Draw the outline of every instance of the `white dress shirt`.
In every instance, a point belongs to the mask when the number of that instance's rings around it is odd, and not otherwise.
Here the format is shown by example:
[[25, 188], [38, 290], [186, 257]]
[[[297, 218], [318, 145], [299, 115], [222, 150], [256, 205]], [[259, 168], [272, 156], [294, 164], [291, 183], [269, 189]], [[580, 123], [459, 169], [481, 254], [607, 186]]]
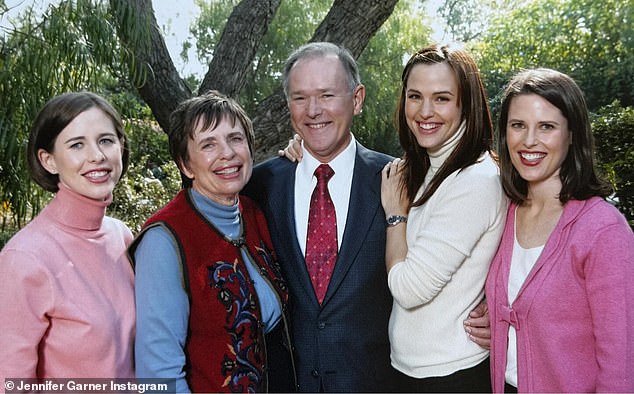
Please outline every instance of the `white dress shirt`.
[[[328, 189], [336, 211], [338, 248], [340, 248], [346, 223], [351, 190], [352, 178], [356, 155], [356, 141], [352, 135], [351, 141], [345, 149], [331, 161], [327, 163], [333, 169], [334, 174], [328, 183]], [[303, 254], [305, 254], [308, 221], [311, 197], [317, 182], [314, 171], [322, 163], [310, 154], [302, 144], [303, 157], [296, 169], [294, 191], [296, 227], [297, 238]]]

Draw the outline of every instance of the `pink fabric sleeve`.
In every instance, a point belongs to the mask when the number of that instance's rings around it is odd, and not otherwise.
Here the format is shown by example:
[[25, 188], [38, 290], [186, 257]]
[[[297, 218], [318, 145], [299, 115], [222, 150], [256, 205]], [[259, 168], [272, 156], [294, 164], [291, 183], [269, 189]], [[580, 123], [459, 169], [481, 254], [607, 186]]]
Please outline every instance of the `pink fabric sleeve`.
[[53, 304], [53, 294], [49, 274], [35, 258], [27, 253], [8, 248], [0, 253], [0, 277], [3, 283], [0, 287], [0, 326], [2, 330], [0, 337], [0, 382], [8, 377], [25, 378], [35, 377], [37, 372], [38, 356], [38, 345], [45, 334], [49, 325], [47, 314]]
[[585, 266], [586, 286], [595, 340], [596, 356], [598, 364], [598, 370], [596, 390], [600, 392], [634, 392], [634, 238], [629, 228], [613, 225], [600, 232], [594, 240], [589, 257]]

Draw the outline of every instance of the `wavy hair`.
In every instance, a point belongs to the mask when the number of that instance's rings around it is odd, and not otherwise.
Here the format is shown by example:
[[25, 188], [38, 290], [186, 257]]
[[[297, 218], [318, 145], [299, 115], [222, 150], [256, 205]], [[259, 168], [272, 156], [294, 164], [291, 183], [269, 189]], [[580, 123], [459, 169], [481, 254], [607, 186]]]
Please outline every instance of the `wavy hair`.
[[[483, 86], [478, 68], [474, 60], [466, 51], [448, 46], [431, 45], [416, 52], [408, 61], [402, 73], [402, 86], [399, 100], [395, 116], [395, 121], [399, 136], [400, 144], [404, 152], [404, 164], [403, 189], [407, 194], [411, 206], [419, 206], [424, 204], [434, 193], [445, 179], [454, 172], [475, 164], [484, 152], [492, 152], [493, 126], [486, 94]], [[407, 122], [405, 111], [407, 84], [412, 69], [418, 65], [428, 65], [446, 62], [452, 70], [458, 83], [458, 101], [461, 106], [461, 120], [466, 126], [465, 132], [456, 148], [434, 176], [425, 192], [415, 202], [415, 197], [418, 190], [423, 183], [425, 176], [430, 167], [430, 160], [426, 149], [419, 145]]]

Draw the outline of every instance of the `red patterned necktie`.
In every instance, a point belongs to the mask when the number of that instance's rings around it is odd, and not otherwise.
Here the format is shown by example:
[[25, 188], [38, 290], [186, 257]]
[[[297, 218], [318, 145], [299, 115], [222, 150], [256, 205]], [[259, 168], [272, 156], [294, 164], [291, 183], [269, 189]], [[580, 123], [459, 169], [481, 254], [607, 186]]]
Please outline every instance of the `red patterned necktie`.
[[337, 233], [336, 212], [326, 184], [335, 173], [328, 164], [322, 164], [314, 171], [317, 178], [317, 184], [312, 194], [309, 213], [305, 260], [318, 301], [322, 304], [336, 260], [338, 247], [337, 240]]

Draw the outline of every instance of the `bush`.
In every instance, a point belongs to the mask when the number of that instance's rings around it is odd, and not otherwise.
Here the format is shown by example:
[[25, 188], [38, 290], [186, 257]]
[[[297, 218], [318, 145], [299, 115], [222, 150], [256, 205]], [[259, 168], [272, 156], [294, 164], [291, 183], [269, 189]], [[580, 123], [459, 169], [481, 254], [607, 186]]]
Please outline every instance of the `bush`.
[[613, 199], [617, 207], [625, 216], [634, 229], [634, 107], [623, 108], [615, 102], [607, 106], [600, 108], [593, 117], [592, 126], [596, 144], [597, 158], [600, 166], [604, 171], [613, 185], [615, 190]]
[[117, 186], [114, 192], [113, 204], [109, 208], [109, 215], [119, 218], [127, 224], [135, 234], [139, 231], [143, 222], [164, 205], [171, 200], [181, 187], [180, 173], [176, 165], [172, 162], [168, 148], [167, 135], [152, 123], [135, 121], [126, 123], [126, 133], [129, 139], [130, 153], [130, 162], [127, 173]]

